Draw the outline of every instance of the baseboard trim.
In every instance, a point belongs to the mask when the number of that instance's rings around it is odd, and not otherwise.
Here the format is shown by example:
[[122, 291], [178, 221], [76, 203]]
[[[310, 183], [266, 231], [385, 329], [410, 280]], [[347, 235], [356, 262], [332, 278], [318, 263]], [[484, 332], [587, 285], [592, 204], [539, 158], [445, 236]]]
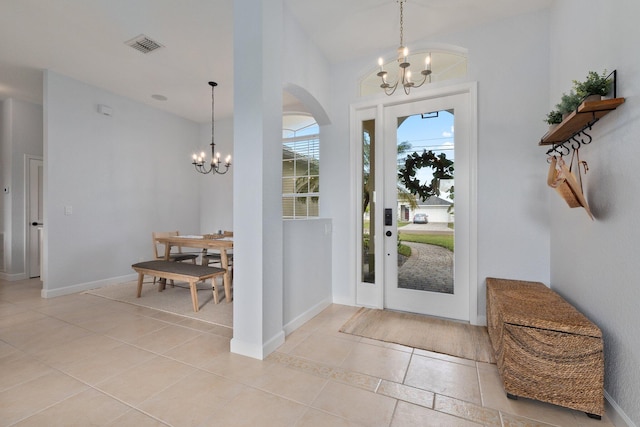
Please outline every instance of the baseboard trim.
[[305, 323], [310, 320], [332, 304], [332, 298], [328, 297], [313, 306], [290, 321], [286, 324], [285, 324], [283, 328], [285, 335], [288, 335], [297, 329]]
[[615, 427], [638, 427], [625, 413], [610, 395], [605, 390], [604, 392], [605, 400], [607, 405], [606, 412], [609, 419]]
[[90, 282], [73, 285], [54, 289], [47, 289], [43, 288], [41, 292], [41, 298], [52, 298], [72, 294], [116, 284], [134, 280], [137, 280], [138, 275], [134, 273], [128, 275], [116, 277]]
[[3, 272], [0, 272], [0, 279], [2, 280], [11, 281], [15, 281], [24, 280], [28, 279], [26, 273], [13, 273], [11, 274]]
[[237, 338], [232, 338], [230, 344], [230, 351], [233, 353], [249, 357], [260, 360], [262, 360], [285, 342], [285, 336], [284, 331], [280, 331], [273, 337], [265, 343], [258, 345], [245, 341], [240, 340]]

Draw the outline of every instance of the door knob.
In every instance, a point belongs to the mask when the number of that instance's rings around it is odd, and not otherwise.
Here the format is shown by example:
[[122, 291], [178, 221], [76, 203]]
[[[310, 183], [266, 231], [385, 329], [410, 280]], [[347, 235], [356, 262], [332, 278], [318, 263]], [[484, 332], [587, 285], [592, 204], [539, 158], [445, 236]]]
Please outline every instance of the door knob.
[[43, 225], [43, 223], [35, 222], [35, 221], [30, 224], [33, 226], [39, 226]]
[[386, 236], [390, 237], [392, 234], [393, 233], [389, 230], [387, 231], [386, 232]]

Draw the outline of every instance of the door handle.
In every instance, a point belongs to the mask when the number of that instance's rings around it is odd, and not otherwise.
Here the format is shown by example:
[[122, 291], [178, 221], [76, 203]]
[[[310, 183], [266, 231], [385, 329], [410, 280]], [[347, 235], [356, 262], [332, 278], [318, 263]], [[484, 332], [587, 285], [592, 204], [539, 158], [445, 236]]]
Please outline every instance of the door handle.
[[389, 237], [393, 234], [392, 233], [389, 229], [387, 232], [386, 230], [386, 236]]
[[40, 222], [35, 222], [35, 221], [30, 224], [33, 226], [41, 226], [44, 224]]

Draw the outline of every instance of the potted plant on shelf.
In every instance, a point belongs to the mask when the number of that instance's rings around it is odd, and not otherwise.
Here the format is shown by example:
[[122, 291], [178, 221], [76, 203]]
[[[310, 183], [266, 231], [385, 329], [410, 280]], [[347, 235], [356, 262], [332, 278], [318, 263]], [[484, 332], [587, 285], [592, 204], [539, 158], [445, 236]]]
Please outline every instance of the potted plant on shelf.
[[562, 122], [563, 118], [561, 112], [557, 110], [551, 110], [546, 116], [545, 122], [549, 125], [549, 131], [552, 131], [558, 124]]
[[573, 80], [573, 86], [577, 95], [584, 100], [593, 101], [600, 100], [602, 96], [606, 96], [610, 90], [612, 80], [608, 77], [605, 69], [601, 74], [591, 71], [588, 72], [586, 80], [581, 82], [579, 81]]
[[573, 112], [577, 110], [582, 101], [582, 97], [580, 96], [572, 90], [568, 93], [570, 94], [563, 93], [560, 103], [556, 105], [557, 110], [561, 113], [563, 119], [567, 116]]

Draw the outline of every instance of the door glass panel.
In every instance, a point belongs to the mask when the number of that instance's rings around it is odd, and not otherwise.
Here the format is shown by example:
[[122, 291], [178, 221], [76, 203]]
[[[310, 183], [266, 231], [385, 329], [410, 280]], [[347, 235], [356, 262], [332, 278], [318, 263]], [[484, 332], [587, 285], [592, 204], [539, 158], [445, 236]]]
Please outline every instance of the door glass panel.
[[[435, 183], [432, 165], [443, 155], [449, 160], [454, 160], [454, 117], [453, 110], [443, 110], [398, 118], [397, 139], [397, 175], [398, 262], [397, 288], [452, 294], [454, 294], [454, 228], [453, 179], [442, 179]], [[424, 200], [419, 194], [414, 194], [416, 186], [431, 186], [439, 189], [439, 195], [433, 195]], [[402, 178], [401, 169], [409, 171], [415, 185]]]
[[361, 208], [362, 230], [361, 236], [362, 236], [361, 278], [361, 282], [375, 283], [375, 224], [376, 220], [374, 199], [373, 195], [375, 190], [375, 120], [367, 120], [362, 122], [362, 174], [361, 178], [363, 183]]

